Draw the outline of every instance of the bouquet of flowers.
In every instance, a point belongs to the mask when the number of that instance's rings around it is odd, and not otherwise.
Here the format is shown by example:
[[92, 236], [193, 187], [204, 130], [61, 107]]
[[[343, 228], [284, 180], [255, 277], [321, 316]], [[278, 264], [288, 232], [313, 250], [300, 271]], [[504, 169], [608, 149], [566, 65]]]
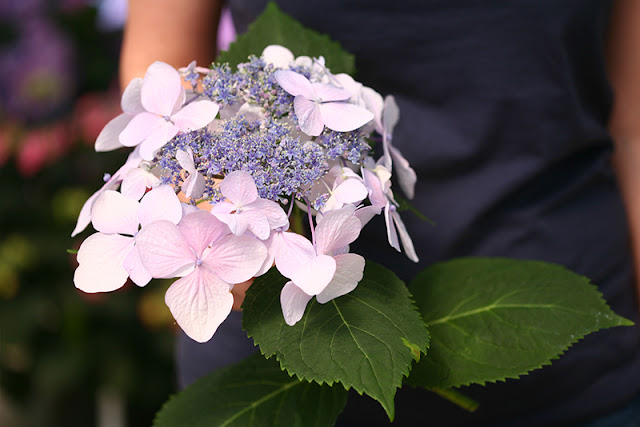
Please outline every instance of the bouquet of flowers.
[[[134, 148], [127, 160], [83, 206], [73, 236], [90, 224], [98, 231], [84, 240], [78, 252], [75, 285], [86, 293], [118, 290], [129, 279], [143, 287], [153, 278], [177, 278], [164, 297], [178, 325], [195, 341], [209, 341], [233, 308], [233, 286], [255, 278], [243, 305], [243, 326], [267, 358], [275, 354], [279, 367], [259, 356], [199, 381], [165, 406], [157, 420], [158, 425], [173, 425], [171, 420], [202, 419], [221, 424], [260, 425], [259, 419], [276, 420], [290, 412], [315, 423], [331, 425], [346, 402], [345, 389], [353, 388], [378, 400], [393, 420], [393, 395], [415, 363], [409, 382], [435, 391], [467, 408], [473, 406], [451, 387], [520, 376], [556, 357], [577, 339], [598, 328], [629, 324], [611, 312], [589, 281], [551, 264], [500, 259], [460, 259], [430, 267], [407, 287], [392, 272], [350, 252], [349, 246], [373, 216], [384, 215], [389, 244], [417, 263], [418, 257], [400, 215], [391, 176], [407, 198], [412, 198], [417, 176], [392, 141], [399, 110], [392, 96], [384, 96], [334, 68], [353, 62], [352, 57], [321, 36], [303, 28], [272, 5], [211, 69], [192, 64], [178, 70], [158, 61], [150, 66], [143, 78], [134, 79], [122, 94], [122, 113], [107, 124], [95, 143], [99, 152], [125, 147]], [[515, 335], [533, 321], [537, 328], [517, 343], [531, 350], [510, 354], [521, 363], [494, 365], [491, 352], [504, 351], [504, 335]], [[515, 309], [536, 307], [544, 314], [532, 320], [529, 315], [514, 314], [508, 322], [496, 322], [490, 312]], [[202, 413], [194, 414], [187, 410], [192, 400], [202, 399]], [[479, 351], [477, 360], [460, 357], [468, 351]], [[529, 285], [549, 291], [532, 296]], [[564, 319], [565, 333], [558, 334], [558, 319]], [[567, 303], [573, 310], [553, 310]], [[473, 340], [474, 334], [484, 334], [484, 340]], [[576, 306], [583, 316], [577, 322]], [[255, 381], [269, 377], [268, 384]]]

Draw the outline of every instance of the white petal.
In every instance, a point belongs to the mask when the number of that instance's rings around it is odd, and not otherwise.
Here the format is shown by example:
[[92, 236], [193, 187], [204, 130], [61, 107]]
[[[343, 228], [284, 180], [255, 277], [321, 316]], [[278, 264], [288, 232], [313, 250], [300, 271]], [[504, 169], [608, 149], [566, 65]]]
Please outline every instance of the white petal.
[[278, 232], [273, 234], [270, 239], [270, 248], [275, 258], [276, 267], [283, 276], [291, 279], [296, 276], [296, 272], [316, 256], [312, 243], [303, 236], [290, 232]]
[[122, 96], [121, 103], [121, 107], [124, 112], [134, 115], [146, 111], [142, 105], [141, 100], [141, 91], [143, 80], [142, 78], [134, 78], [128, 85], [125, 89]]
[[384, 214], [386, 227], [387, 231], [388, 241], [391, 246], [399, 252], [401, 252], [400, 246], [397, 233], [392, 216], [392, 209], [390, 203], [388, 202], [384, 210]]
[[146, 168], [142, 167], [130, 170], [124, 177], [120, 190], [122, 194], [132, 199], [139, 200], [144, 195], [148, 188], [154, 188], [160, 183], [160, 179]]
[[267, 250], [264, 244], [258, 240], [250, 236], [245, 235], [241, 236], [228, 235], [223, 237], [213, 244], [210, 250], [203, 258], [203, 262], [223, 280], [228, 283], [234, 284], [246, 281], [253, 277], [259, 270], [262, 266], [267, 256]]
[[365, 265], [365, 260], [362, 256], [355, 254], [345, 254], [334, 257], [336, 264], [336, 271], [332, 280], [322, 292], [317, 295], [318, 302], [323, 304], [333, 299], [346, 294], [354, 290], [359, 282], [363, 277], [363, 272]]
[[310, 295], [316, 295], [324, 290], [333, 278], [336, 267], [336, 263], [333, 257], [325, 255], [319, 255], [308, 262], [300, 269], [295, 271], [291, 278], [297, 285], [301, 289], [306, 293]]
[[312, 83], [312, 87], [315, 93], [315, 97], [311, 99], [320, 102], [343, 101], [348, 100], [353, 95], [346, 89], [337, 87], [332, 85], [319, 83]]
[[123, 265], [123, 263], [133, 247], [133, 238], [112, 234], [95, 233], [87, 238], [80, 246], [77, 256], [79, 265], [74, 274], [74, 283], [77, 288], [87, 293], [108, 292], [118, 289], [123, 286], [129, 276]]
[[348, 179], [343, 182], [333, 190], [332, 194], [340, 204], [350, 203], [357, 204], [368, 196], [368, 192], [367, 188], [361, 180], [351, 178], [353, 179]]
[[161, 185], [145, 194], [140, 203], [140, 207], [138, 213], [138, 217], [142, 228], [155, 221], [162, 220], [166, 220], [174, 224], [178, 224], [182, 218], [182, 207], [180, 202], [172, 187], [168, 185]]
[[141, 103], [147, 111], [163, 116], [170, 116], [175, 105], [183, 90], [179, 73], [174, 68], [167, 64], [162, 62], [154, 62], [148, 68], [143, 80], [141, 91]]
[[198, 267], [191, 273], [173, 283], [165, 294], [165, 301], [177, 323], [189, 337], [198, 342], [206, 342], [212, 337], [219, 326], [228, 316], [233, 305], [233, 296], [230, 291], [230, 287], [206, 268]]
[[195, 165], [193, 157], [193, 153], [190, 147], [187, 147], [187, 151], [181, 150], [177, 150], [175, 155], [176, 159], [181, 167], [185, 170], [191, 174], [195, 172]]
[[225, 235], [229, 234], [228, 228], [221, 222], [208, 212], [200, 210], [184, 217], [178, 226], [181, 233], [194, 251], [197, 257], [201, 257], [205, 250], [212, 244]]
[[319, 104], [304, 97], [299, 95], [294, 98], [294, 110], [301, 130], [306, 134], [312, 136], [319, 136], [324, 128], [323, 118], [319, 108]]
[[173, 122], [181, 131], [186, 132], [190, 130], [197, 130], [207, 125], [213, 121], [219, 110], [218, 105], [208, 100], [202, 100], [200, 101], [193, 102], [185, 106], [179, 111], [170, 117]]
[[134, 116], [130, 114], [123, 113], [108, 122], [106, 126], [102, 129], [95, 142], [95, 150], [98, 152], [104, 152], [114, 150], [123, 146], [119, 140], [119, 135], [127, 126]]
[[366, 206], [357, 209], [354, 214], [361, 222], [361, 229], [375, 216], [381, 214], [381, 208], [377, 206]]
[[394, 97], [392, 95], [388, 95], [385, 99], [384, 104], [384, 108], [382, 120], [383, 126], [387, 134], [392, 134], [395, 127], [399, 119], [399, 109], [396, 102]]
[[341, 102], [327, 102], [319, 105], [323, 124], [334, 131], [342, 132], [351, 131], [361, 127], [373, 119], [375, 115], [366, 109], [352, 104]]
[[290, 63], [294, 61], [294, 56], [292, 52], [288, 49], [282, 46], [278, 45], [268, 45], [263, 51], [261, 56], [267, 64], [271, 64], [277, 68], [288, 68]]
[[206, 182], [202, 174], [196, 172], [193, 174], [189, 175], [182, 185], [182, 189], [187, 197], [198, 200], [202, 195], [205, 188]]
[[111, 190], [107, 190], [96, 199], [91, 211], [92, 223], [95, 229], [103, 233], [110, 234], [118, 233], [123, 234], [133, 235], [137, 233], [139, 224], [138, 217], [139, 204], [136, 200], [129, 198], [118, 192]]
[[290, 281], [282, 289], [280, 298], [283, 315], [286, 323], [290, 326], [295, 325], [302, 317], [308, 303], [312, 296], [306, 294], [292, 282]]
[[274, 229], [287, 226], [288, 224], [287, 214], [286, 213], [279, 204], [270, 200], [258, 198], [253, 202], [246, 206], [244, 210], [259, 210], [268, 220], [269, 225], [271, 229]]

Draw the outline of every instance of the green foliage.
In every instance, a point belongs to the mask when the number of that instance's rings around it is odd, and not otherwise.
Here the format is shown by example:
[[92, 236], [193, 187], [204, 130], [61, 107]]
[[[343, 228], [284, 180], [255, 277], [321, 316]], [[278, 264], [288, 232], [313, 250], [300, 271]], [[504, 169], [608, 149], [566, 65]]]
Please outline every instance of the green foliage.
[[319, 304], [315, 299], [310, 302], [302, 319], [294, 326], [285, 325], [278, 296], [287, 280], [274, 269], [265, 275], [256, 279], [247, 294], [243, 307], [243, 327], [259, 346], [263, 354], [268, 357], [275, 354], [282, 368], [302, 379], [330, 385], [338, 381], [347, 389], [352, 387], [360, 393], [365, 393], [381, 403], [391, 420], [394, 416], [393, 401], [397, 388], [401, 386], [403, 376], [407, 376], [417, 352], [425, 353], [429, 343], [429, 334], [417, 311], [403, 282], [387, 269], [367, 261], [363, 278], [356, 289], [350, 293], [325, 304]]
[[321, 34], [307, 28], [282, 11], [273, 3], [269, 3], [264, 11], [250, 26], [246, 33], [238, 36], [237, 40], [231, 44], [229, 50], [221, 53], [217, 62], [228, 62], [233, 69], [240, 63], [246, 62], [250, 55], [260, 55], [266, 46], [274, 44], [285, 46], [297, 56], [304, 55], [312, 57], [324, 56], [327, 65], [333, 73], [340, 73], [355, 74], [355, 59], [353, 55], [343, 50], [338, 43], [333, 41], [326, 35]]
[[222, 369], [203, 377], [167, 402], [158, 414], [154, 423], [155, 427], [196, 426], [240, 426], [244, 427], [275, 426], [289, 427], [294, 426], [333, 426], [339, 414], [346, 404], [347, 392], [339, 387], [329, 387], [298, 380], [289, 376], [281, 370], [275, 360], [268, 360], [259, 355], [254, 355], [235, 365]]
[[560, 355], [571, 345], [591, 332], [614, 326], [629, 326], [631, 322], [613, 313], [602, 298], [596, 287], [590, 284], [588, 279], [577, 275], [558, 265], [534, 261], [480, 258], [464, 258], [434, 265], [423, 271], [411, 282], [409, 287], [428, 326], [431, 336], [430, 352], [414, 368], [408, 382], [413, 385], [447, 388], [475, 383], [482, 384], [519, 376], [547, 364]]

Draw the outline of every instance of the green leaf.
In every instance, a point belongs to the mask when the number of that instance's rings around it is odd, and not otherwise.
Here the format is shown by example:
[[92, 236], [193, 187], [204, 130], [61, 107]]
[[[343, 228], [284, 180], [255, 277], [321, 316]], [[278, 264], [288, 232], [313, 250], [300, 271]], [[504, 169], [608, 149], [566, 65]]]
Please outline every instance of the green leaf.
[[303, 55], [313, 57], [324, 56], [327, 65], [333, 73], [340, 73], [355, 74], [355, 59], [353, 55], [343, 50], [337, 42], [333, 41], [327, 36], [306, 28], [302, 24], [283, 12], [273, 3], [269, 3], [264, 11], [249, 27], [246, 33], [238, 36], [237, 40], [231, 44], [228, 51], [221, 52], [217, 62], [228, 62], [233, 69], [240, 63], [246, 62], [250, 55], [259, 56], [267, 45], [278, 44], [290, 49], [295, 56]]
[[596, 287], [590, 284], [589, 280], [558, 265], [542, 262], [495, 258], [462, 258], [431, 266], [419, 274], [409, 286], [431, 334], [430, 352], [414, 368], [408, 382], [418, 386], [448, 388], [475, 383], [482, 384], [510, 378], [517, 378], [556, 359], [570, 346], [589, 333], [605, 328], [633, 324], [610, 310]]
[[275, 354], [282, 368], [302, 379], [331, 384], [339, 381], [347, 389], [352, 387], [361, 394], [365, 393], [380, 402], [391, 420], [394, 416], [393, 401], [397, 388], [401, 386], [403, 377], [408, 375], [417, 350], [424, 353], [428, 346], [429, 334], [414, 305], [404, 283], [384, 267], [367, 261], [363, 278], [356, 289], [350, 293], [325, 304], [319, 304], [315, 299], [310, 302], [302, 319], [295, 326], [289, 326], [284, 322], [279, 297], [281, 289], [287, 280], [274, 269], [254, 281], [247, 293], [243, 307], [243, 327], [259, 346], [264, 355], [269, 357]]
[[235, 365], [214, 372], [200, 379], [170, 399], [157, 414], [153, 427], [164, 427], [187, 426], [193, 427], [236, 426], [248, 427], [277, 426], [287, 427], [292, 426], [333, 426], [338, 416], [345, 406], [348, 393], [341, 387], [322, 386], [293, 378], [282, 371], [274, 360], [266, 360], [260, 355], [256, 354]]

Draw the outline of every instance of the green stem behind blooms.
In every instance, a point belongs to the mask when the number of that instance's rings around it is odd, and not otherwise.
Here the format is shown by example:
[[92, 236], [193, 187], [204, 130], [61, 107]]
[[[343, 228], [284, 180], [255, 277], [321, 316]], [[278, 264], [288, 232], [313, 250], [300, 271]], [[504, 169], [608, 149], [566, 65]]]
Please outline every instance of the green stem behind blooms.
[[[304, 214], [301, 209], [297, 206], [293, 206], [293, 209], [289, 219], [290, 219], [290, 231], [294, 232], [301, 235], [305, 236], [305, 229], [303, 221]], [[293, 196], [290, 203], [295, 203]]]
[[429, 390], [469, 412], [475, 412], [479, 406], [479, 403], [476, 401], [456, 390], [451, 388], [447, 389], [435, 388], [429, 388]]

